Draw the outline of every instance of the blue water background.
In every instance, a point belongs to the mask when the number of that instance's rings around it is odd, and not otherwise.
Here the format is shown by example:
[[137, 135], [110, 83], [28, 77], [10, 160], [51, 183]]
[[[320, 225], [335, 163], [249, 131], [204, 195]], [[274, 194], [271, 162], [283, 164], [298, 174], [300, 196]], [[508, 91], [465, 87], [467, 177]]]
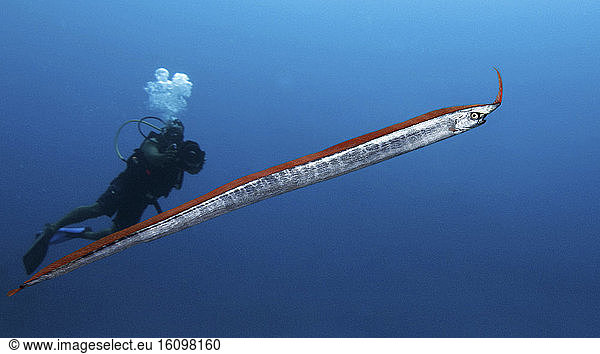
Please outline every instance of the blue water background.
[[[496, 65], [504, 78], [504, 102], [484, 126], [460, 136], [338, 178], [255, 204], [154, 242], [135, 247], [0, 300], [0, 333], [6, 337], [167, 337], [311, 337], [600, 336], [600, 159], [598, 101], [600, 34], [598, 1], [462, 1], [458, 2], [344, 1], [52, 1], [6, 1], [0, 12], [0, 105], [2, 109], [0, 235], [0, 283], [6, 292], [27, 279], [20, 260], [40, 228], [76, 206], [93, 202], [124, 167], [113, 152], [113, 137], [121, 122], [151, 114], [143, 87], [158, 67], [188, 74], [194, 86], [187, 110], [179, 115], [186, 125], [186, 138], [197, 140], [208, 154], [205, 169], [197, 176], [186, 176], [182, 189], [160, 203], [167, 210], [232, 180], [438, 108], [493, 101], [497, 91]], [[87, 244], [79, 240], [51, 247], [45, 265]], [[121, 138], [121, 149], [129, 152], [141, 142], [133, 126]], [[107, 217], [87, 224], [99, 229], [109, 224]], [[144, 217], [156, 214], [150, 207]]]

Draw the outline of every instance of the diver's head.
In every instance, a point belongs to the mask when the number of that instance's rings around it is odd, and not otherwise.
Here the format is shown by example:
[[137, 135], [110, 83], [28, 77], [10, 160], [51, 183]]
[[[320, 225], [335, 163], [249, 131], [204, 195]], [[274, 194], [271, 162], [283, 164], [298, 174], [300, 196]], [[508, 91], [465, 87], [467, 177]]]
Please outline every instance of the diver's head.
[[167, 120], [164, 127], [162, 129], [162, 133], [165, 138], [169, 144], [174, 143], [178, 144], [183, 141], [184, 131], [184, 127], [182, 123], [179, 119], [175, 118], [170, 118], [172, 119]]

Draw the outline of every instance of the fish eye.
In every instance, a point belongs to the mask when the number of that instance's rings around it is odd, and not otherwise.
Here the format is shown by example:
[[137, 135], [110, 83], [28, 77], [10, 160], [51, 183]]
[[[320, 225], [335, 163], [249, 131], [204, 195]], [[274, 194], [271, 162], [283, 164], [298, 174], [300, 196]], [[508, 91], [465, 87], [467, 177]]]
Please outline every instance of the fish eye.
[[480, 115], [479, 113], [475, 112], [471, 112], [470, 117], [471, 119], [475, 120], [479, 119]]

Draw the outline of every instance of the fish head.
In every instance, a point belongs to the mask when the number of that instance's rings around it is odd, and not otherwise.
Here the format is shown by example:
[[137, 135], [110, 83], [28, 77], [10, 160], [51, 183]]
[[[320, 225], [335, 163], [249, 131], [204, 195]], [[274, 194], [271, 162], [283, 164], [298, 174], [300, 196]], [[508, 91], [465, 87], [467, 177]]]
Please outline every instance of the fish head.
[[451, 117], [453, 121], [453, 130], [456, 133], [461, 133], [482, 125], [486, 122], [486, 117], [501, 105], [502, 101], [502, 94], [503, 90], [502, 85], [502, 80], [499, 71], [494, 68], [497, 72], [499, 83], [499, 90], [496, 98], [494, 102], [490, 104], [481, 104], [461, 107], [462, 109], [456, 111], [451, 114]]

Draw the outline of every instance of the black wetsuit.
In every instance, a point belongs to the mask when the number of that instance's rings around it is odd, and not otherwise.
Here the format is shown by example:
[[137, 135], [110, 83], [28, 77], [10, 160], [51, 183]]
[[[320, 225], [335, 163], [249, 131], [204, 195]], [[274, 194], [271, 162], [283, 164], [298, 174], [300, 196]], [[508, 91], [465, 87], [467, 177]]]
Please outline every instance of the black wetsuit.
[[[97, 200], [105, 215], [110, 217], [116, 213], [113, 221], [116, 228], [120, 230], [139, 222], [146, 207], [156, 202], [158, 197], [167, 197], [173, 188], [180, 189], [182, 183], [184, 170], [175, 162], [163, 167], [153, 166], [146, 159], [140, 146], [127, 161], [127, 168], [114, 179], [108, 188]], [[157, 144], [159, 151], [163, 152], [167, 147], [162, 135], [151, 132], [148, 138], [152, 143]]]

